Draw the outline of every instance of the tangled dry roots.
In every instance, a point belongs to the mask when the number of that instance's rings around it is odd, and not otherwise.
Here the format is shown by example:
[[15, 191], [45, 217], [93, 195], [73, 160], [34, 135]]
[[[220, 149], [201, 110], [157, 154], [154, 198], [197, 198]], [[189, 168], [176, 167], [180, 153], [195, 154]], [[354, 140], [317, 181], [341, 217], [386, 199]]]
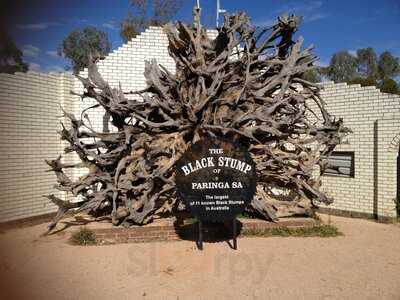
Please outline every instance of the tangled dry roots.
[[[304, 73], [312, 68], [316, 57], [310, 53], [311, 47], [301, 50], [302, 38], [293, 43], [292, 39], [301, 19], [293, 15], [280, 17], [275, 25], [264, 29], [257, 29], [251, 26], [248, 17], [243, 13], [225, 16], [225, 22], [215, 39], [210, 39], [199, 21], [200, 11], [194, 8], [194, 26], [189, 26], [183, 23], [167, 24], [164, 29], [169, 41], [169, 53], [176, 63], [176, 74], [171, 73], [153, 61], [147, 62], [145, 67], [146, 89], [128, 93], [140, 96], [140, 100], [129, 100], [121, 89], [111, 88], [98, 72], [95, 58], [91, 61], [88, 71], [88, 78], [78, 77], [85, 87], [81, 98], [94, 98], [111, 117], [112, 125], [118, 128], [116, 132], [98, 132], [70, 113], [63, 112], [72, 125], [68, 130], [64, 125], [60, 132], [61, 138], [69, 143], [64, 152], [75, 152], [82, 162], [76, 165], [63, 163], [61, 157], [47, 162], [57, 176], [57, 189], [81, 196], [82, 202], [71, 202], [62, 200], [53, 195], [46, 196], [59, 206], [58, 214], [48, 228], [50, 232], [67, 211], [101, 213], [112, 217], [113, 224], [146, 224], [155, 218], [173, 214], [183, 208], [175, 193], [174, 165], [189, 145], [206, 136], [223, 137], [234, 139], [247, 146], [257, 166], [258, 178], [257, 193], [247, 211], [270, 220], [275, 220], [280, 217], [306, 213], [313, 209], [318, 201], [328, 204], [333, 201], [319, 191], [320, 181], [311, 177], [315, 166], [325, 167], [320, 157], [329, 154], [349, 130], [342, 125], [342, 120], [337, 120], [328, 114], [319, 95], [319, 86], [301, 79]], [[70, 179], [63, 170], [84, 165], [89, 172], [76, 181]]]

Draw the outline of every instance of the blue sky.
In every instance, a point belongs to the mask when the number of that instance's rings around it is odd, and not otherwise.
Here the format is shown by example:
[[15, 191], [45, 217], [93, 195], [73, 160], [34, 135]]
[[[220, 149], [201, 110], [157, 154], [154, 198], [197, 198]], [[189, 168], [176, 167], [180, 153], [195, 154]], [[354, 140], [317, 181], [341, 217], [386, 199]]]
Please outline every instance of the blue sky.
[[[229, 12], [244, 11], [250, 16], [254, 24], [259, 26], [271, 24], [278, 16], [284, 13], [294, 13], [304, 18], [298, 34], [305, 38], [304, 46], [315, 44], [315, 52], [320, 58], [320, 65], [326, 65], [334, 52], [345, 49], [352, 52], [359, 48], [371, 46], [379, 53], [386, 50], [391, 51], [395, 56], [400, 57], [400, 0], [360, 1], [362, 0], [297, 1], [240, 0], [221, 0], [221, 6]], [[45, 72], [52, 71], [62, 71], [67, 62], [56, 54], [56, 50], [62, 41], [71, 31], [88, 25], [95, 26], [108, 33], [113, 50], [122, 44], [118, 28], [119, 23], [129, 10], [129, 0], [74, 0], [62, 1], [30, 0], [22, 1], [14, 0], [14, 8], [7, 13], [10, 31], [18, 46], [24, 53], [24, 59], [30, 63], [32, 69]], [[215, 0], [200, 0], [203, 14], [203, 23], [210, 27], [215, 26]], [[191, 23], [191, 11], [196, 0], [184, 0], [184, 5], [175, 18]]]

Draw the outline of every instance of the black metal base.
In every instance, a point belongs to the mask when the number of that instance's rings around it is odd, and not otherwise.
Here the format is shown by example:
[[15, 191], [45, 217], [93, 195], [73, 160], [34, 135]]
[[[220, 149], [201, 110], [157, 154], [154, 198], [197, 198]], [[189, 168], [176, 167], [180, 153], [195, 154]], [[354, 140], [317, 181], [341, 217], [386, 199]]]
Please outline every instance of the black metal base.
[[[198, 240], [196, 243], [199, 250], [203, 250], [203, 224], [201, 220], [199, 220], [198, 223]], [[231, 246], [232, 249], [237, 250], [237, 221], [235, 217], [232, 221], [232, 228], [233, 242], [233, 246]], [[229, 241], [228, 244], [230, 245]]]

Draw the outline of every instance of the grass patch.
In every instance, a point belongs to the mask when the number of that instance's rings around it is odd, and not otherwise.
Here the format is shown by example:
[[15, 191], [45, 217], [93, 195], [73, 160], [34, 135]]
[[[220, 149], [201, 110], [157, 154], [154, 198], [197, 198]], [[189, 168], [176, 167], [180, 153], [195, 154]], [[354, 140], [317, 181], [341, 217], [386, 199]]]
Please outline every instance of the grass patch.
[[189, 217], [191, 218], [186, 218], [184, 221], [184, 223], [188, 225], [197, 223], [198, 221], [196, 217]]
[[88, 229], [82, 226], [79, 230], [73, 233], [72, 234], [69, 240], [70, 244], [75, 245], [79, 245], [84, 246], [89, 245], [93, 245], [97, 244], [97, 241], [95, 233], [91, 230]]
[[243, 212], [239, 214], [236, 217], [239, 219], [256, 219], [256, 217], [255, 216], [250, 214], [246, 212]]
[[325, 225], [317, 225], [310, 227], [298, 227], [300, 228], [292, 227], [293, 228], [287, 227], [279, 227], [264, 229], [243, 229], [240, 235], [247, 236], [252, 236], [265, 237], [276, 236], [287, 237], [291, 236], [296, 237], [334, 237], [343, 235], [338, 229], [338, 228], [332, 225], [328, 225], [324, 224]]

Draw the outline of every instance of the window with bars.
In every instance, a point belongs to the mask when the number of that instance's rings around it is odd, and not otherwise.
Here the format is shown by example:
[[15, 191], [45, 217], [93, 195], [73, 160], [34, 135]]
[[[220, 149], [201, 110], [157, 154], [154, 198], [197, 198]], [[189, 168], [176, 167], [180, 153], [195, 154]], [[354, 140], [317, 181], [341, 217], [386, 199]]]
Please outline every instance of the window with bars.
[[355, 166], [354, 161], [354, 151], [335, 151], [328, 157], [322, 158], [328, 162], [327, 168], [325, 170], [321, 175], [328, 176], [351, 177], [354, 177]]

